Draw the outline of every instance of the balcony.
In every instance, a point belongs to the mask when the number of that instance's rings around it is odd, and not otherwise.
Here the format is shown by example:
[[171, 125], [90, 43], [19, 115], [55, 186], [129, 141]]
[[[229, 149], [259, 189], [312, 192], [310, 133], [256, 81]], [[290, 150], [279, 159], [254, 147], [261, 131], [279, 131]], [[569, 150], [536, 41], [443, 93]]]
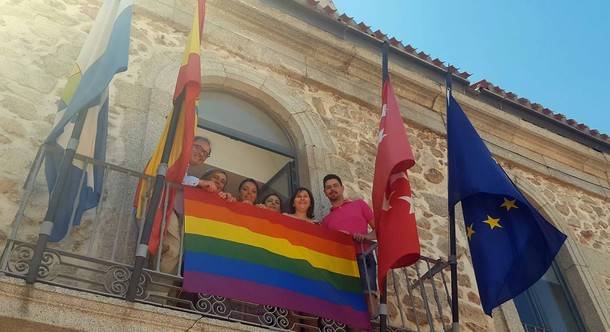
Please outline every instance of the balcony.
[[[49, 287], [40, 284], [50, 285], [54, 289], [65, 289], [72, 296], [87, 293], [109, 298], [110, 303], [130, 304], [125, 299], [134, 264], [136, 243], [141, 235], [140, 221], [136, 219], [132, 205], [135, 189], [139, 180], [153, 181], [138, 171], [77, 155], [76, 159], [87, 165], [96, 165], [104, 170], [103, 186], [104, 191], [97, 207], [84, 213], [79, 226], [70, 226], [67, 236], [61, 242], [51, 243], [44, 250], [35, 287]], [[136, 303], [144, 304], [149, 313], [148, 319], [154, 319], [157, 308], [164, 308], [164, 315], [195, 314], [202, 321], [228, 329], [250, 329], [255, 327], [274, 330], [311, 331], [346, 331], [347, 327], [339, 322], [285, 309], [205, 294], [185, 294], [181, 292], [182, 278], [180, 274], [168, 274], [160, 271], [160, 254], [150, 258], [138, 282]], [[446, 260], [423, 257], [419, 262], [407, 268], [393, 270], [388, 277], [388, 294], [390, 331], [442, 331], [450, 326], [450, 299], [447, 282], [448, 264]], [[44, 160], [49, 148], [43, 146], [39, 150], [30, 172], [25, 182], [23, 196], [0, 260], [0, 271], [9, 277], [25, 279], [30, 269], [40, 225], [47, 207], [49, 197], [43, 172]], [[374, 330], [379, 329], [378, 319], [374, 318], [372, 324]], [[76, 205], [72, 203], [74, 219]], [[12, 285], [20, 284], [11, 281]]]

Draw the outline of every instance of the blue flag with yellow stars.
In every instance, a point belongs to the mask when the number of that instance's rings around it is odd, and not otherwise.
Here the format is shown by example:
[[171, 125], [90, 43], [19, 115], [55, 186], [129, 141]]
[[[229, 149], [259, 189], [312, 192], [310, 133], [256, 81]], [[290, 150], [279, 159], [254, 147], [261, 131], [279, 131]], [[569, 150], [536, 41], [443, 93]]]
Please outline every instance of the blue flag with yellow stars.
[[457, 202], [461, 201], [466, 230], [480, 297], [484, 312], [491, 316], [492, 309], [520, 294], [540, 279], [550, 266], [563, 243], [567, 239], [565, 235], [544, 219], [519, 191], [497, 163], [456, 101], [449, 92], [448, 98], [447, 123], [449, 177], [448, 182], [449, 209], [452, 209]]

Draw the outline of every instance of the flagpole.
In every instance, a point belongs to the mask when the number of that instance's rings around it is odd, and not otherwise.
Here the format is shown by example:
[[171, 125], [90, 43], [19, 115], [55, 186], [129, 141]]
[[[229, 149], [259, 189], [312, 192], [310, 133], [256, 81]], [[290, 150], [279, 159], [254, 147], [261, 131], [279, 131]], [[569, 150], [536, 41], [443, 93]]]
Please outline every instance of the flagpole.
[[69, 140], [60, 164], [59, 171], [53, 189], [50, 194], [49, 204], [43, 221], [40, 227], [39, 236], [31, 259], [28, 273], [26, 279], [26, 284], [32, 284], [37, 280], [40, 267], [44, 252], [47, 246], [49, 238], [52, 232], [55, 220], [55, 215], [60, 202], [61, 201], [71, 165], [74, 159], [79, 143], [79, 141], [86, 118], [88, 110], [81, 110], [78, 114]]
[[[449, 259], [451, 279], [451, 300], [452, 322], [452, 332], [459, 332], [459, 319], [458, 296], [457, 264], [456, 245], [455, 215], [455, 206], [450, 204], [448, 207], [449, 221], [449, 242], [450, 250]], [[446, 78], [446, 100], [447, 112], [449, 112], [450, 98], [452, 91], [451, 77], [452, 73], [448, 70]]]
[[[388, 315], [387, 306], [387, 274], [380, 288], [381, 292], [380, 297], [379, 316], [380, 322], [380, 332], [387, 332], [387, 313]], [[384, 41], [382, 48], [382, 94], [383, 92], [383, 86], [388, 78], [389, 78], [388, 61], [389, 45], [388, 41]]]
[[[158, 212], [159, 201], [160, 202], [166, 174], [168, 167], [168, 162], [175, 137], [175, 133], [179, 118], [182, 111], [182, 106], [185, 92], [183, 91], [178, 98], [171, 115], [170, 124], [161, 159], [157, 171], [153, 188], [153, 193], [150, 201], [148, 207], [139, 244], [136, 250], [136, 254], [134, 266], [126, 296], [127, 301], [134, 301], [137, 295], [138, 284], [148, 255], [148, 245], [152, 231], [155, 217]], [[163, 230], [161, 230], [161, 236], [163, 236]]]

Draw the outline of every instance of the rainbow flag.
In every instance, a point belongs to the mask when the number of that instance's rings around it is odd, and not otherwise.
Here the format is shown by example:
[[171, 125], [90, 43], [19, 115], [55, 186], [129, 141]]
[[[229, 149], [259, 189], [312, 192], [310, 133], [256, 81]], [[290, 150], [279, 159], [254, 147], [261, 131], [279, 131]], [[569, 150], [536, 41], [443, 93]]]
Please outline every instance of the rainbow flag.
[[281, 307], [335, 320], [359, 328], [370, 328], [370, 322], [356, 260], [356, 248], [350, 236], [247, 204], [226, 202], [214, 194], [195, 188], [184, 187], [185, 234], [184, 239], [184, 280], [183, 287], [186, 291], [210, 294], [261, 304]]

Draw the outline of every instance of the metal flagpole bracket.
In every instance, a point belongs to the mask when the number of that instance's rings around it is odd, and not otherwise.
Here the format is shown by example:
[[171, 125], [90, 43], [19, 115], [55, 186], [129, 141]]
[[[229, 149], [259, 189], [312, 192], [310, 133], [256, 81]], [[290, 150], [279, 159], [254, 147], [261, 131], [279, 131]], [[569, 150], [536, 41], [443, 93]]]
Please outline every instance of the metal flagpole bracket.
[[157, 175], [166, 176], [168, 168], [168, 164], [166, 163], [160, 163], [158, 166], [157, 171]]
[[388, 313], [387, 304], [385, 303], [380, 303], [379, 308], [379, 315], [386, 315], [387, 317]]
[[48, 220], [46, 220], [41, 223], [39, 234], [43, 234], [49, 236], [51, 235], [53, 227], [53, 222]]
[[141, 257], [147, 258], [148, 246], [147, 244], [139, 244], [136, 251], [136, 256]]

